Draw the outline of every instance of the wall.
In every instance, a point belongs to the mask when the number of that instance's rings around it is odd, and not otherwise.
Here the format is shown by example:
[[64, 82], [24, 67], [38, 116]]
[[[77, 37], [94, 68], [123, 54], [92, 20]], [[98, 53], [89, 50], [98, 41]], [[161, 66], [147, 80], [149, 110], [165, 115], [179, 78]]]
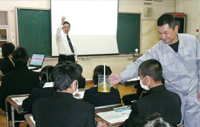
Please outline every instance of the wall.
[[[130, 13], [143, 13], [143, 6], [153, 7], [153, 11], [152, 16], [148, 17], [144, 17], [142, 14], [142, 25], [141, 36], [142, 34], [141, 41], [141, 53], [143, 53], [153, 45], [156, 44], [159, 39], [157, 35], [156, 19], [162, 14], [166, 12], [174, 12], [175, 10], [175, 4], [176, 6], [175, 0], [163, 0], [163, 2], [148, 2], [152, 4], [150, 5], [144, 5], [144, 1], [142, 0], [119, 0], [119, 12]], [[92, 77], [94, 67], [101, 64], [105, 63], [110, 66], [113, 71], [113, 73], [119, 73], [124, 70], [125, 67], [132, 62], [132, 56], [130, 55], [119, 55], [121, 56], [115, 55], [117, 56], [109, 56], [93, 57], [89, 57], [92, 59], [88, 60], [83, 60], [82, 58], [78, 58], [79, 64], [83, 65], [83, 76], [87, 78], [87, 79], [91, 79]], [[9, 13], [9, 38], [11, 41], [11, 36], [12, 32], [15, 36], [16, 35], [15, 22], [15, 12], [14, 8], [17, 7], [38, 8], [50, 8], [50, 0], [1, 0], [0, 3], [0, 10], [7, 10]], [[53, 59], [45, 59], [44, 66], [47, 65], [54, 65], [58, 62], [56, 58], [51, 58]], [[13, 43], [16, 45], [16, 38], [15, 38]]]
[[187, 14], [187, 24], [186, 22], [187, 28], [186, 26], [187, 33], [191, 34], [198, 37], [199, 39], [198, 34], [199, 36], [199, 32], [196, 32], [196, 29], [200, 29], [200, 8], [199, 10], [200, 6], [200, 0], [179, 0], [177, 1], [179, 5], [183, 5], [178, 8], [176, 8], [180, 10], [180, 12], [185, 12], [183, 13]]
[[[156, 22], [159, 16], [167, 12], [174, 12], [176, 3], [175, 0], [163, 0], [163, 2], [158, 2], [152, 1], [148, 2], [143, 0], [119, 0], [119, 10], [120, 12], [129, 13], [143, 13], [143, 7], [152, 7], [153, 11], [152, 10], [152, 15], [147, 17], [142, 15], [142, 22], [141, 39], [140, 52], [143, 54], [147, 50], [157, 43], [159, 40], [159, 38], [157, 32], [157, 27]], [[152, 5], [145, 5], [145, 3], [148, 3]]]
[[[93, 58], [89, 57], [87, 58], [91, 60], [83, 60], [83, 57], [79, 57], [78, 59], [78, 63], [83, 67], [83, 71], [82, 75], [88, 80], [91, 80], [92, 78], [94, 68], [98, 65], [103, 65], [104, 63], [109, 66], [111, 67], [113, 73], [119, 73], [125, 69], [126, 65], [130, 64], [133, 61], [132, 56], [133, 55], [113, 55], [111, 56], [101, 56], [91, 57]], [[47, 65], [56, 65], [57, 63], [57, 58], [47, 58], [44, 62], [44, 66]]]

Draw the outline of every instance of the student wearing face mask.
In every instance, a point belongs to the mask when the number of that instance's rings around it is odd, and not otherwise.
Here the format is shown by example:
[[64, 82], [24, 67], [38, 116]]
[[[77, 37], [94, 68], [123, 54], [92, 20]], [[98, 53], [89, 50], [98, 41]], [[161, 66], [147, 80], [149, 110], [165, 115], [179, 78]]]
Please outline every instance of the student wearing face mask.
[[179, 96], [175, 93], [167, 90], [163, 84], [162, 83], [162, 69], [161, 65], [157, 60], [151, 59], [150, 60], [144, 61], [139, 67], [138, 73], [140, 77], [140, 84], [143, 89], [148, 90], [148, 95], [135, 102], [131, 105], [132, 110], [129, 117], [120, 127], [131, 127], [137, 123], [139, 121], [144, 118], [153, 113], [159, 113], [171, 119], [174, 123], [179, 124], [179, 123], [181, 119], [181, 101]]
[[[33, 112], [33, 116], [36, 122], [36, 126], [39, 127], [94, 127], [95, 125], [95, 119], [94, 106], [88, 103], [74, 98], [73, 96], [76, 92], [78, 88], [77, 84], [77, 80], [81, 73], [79, 72], [81, 72], [78, 68], [78, 64], [73, 63], [68, 61], [64, 62], [62, 62], [56, 65], [56, 66], [53, 71], [53, 74], [55, 85], [59, 90], [52, 95], [52, 97], [48, 98], [43, 98], [39, 99], [34, 102], [32, 110]], [[97, 125], [97, 127], [102, 127], [106, 126], [105, 122]]]

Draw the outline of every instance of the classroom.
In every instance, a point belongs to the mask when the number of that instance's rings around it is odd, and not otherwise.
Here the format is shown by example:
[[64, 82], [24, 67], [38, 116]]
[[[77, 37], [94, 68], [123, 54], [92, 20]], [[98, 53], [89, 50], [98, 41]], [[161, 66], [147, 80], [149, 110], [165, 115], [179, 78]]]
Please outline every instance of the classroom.
[[[186, 14], [186, 33], [190, 34], [196, 37], [200, 42], [200, 31], [199, 33], [200, 25], [200, 0], [119, 0], [119, 13], [126, 14], [139, 14], [141, 19], [140, 20], [140, 31], [139, 54], [143, 54], [160, 40], [158, 34], [157, 27], [156, 23], [159, 16], [165, 13], [172, 13], [170, 12], [178, 13], [182, 13]], [[7, 14], [6, 18], [7, 24], [5, 25], [0, 25], [0, 29], [7, 29], [7, 40], [5, 41], [12, 42], [16, 46], [20, 46], [18, 40], [16, 14], [17, 8], [34, 9], [39, 9], [50, 10], [51, 6], [51, 0], [17, 0], [13, 1], [9, 0], [0, 0], [0, 17], [6, 13]], [[82, 75], [85, 77], [88, 82], [92, 81], [93, 70], [97, 65], [101, 65], [105, 64], [111, 67], [113, 73], [118, 74], [124, 70], [126, 66], [133, 62], [134, 58], [133, 59], [133, 54], [135, 50], [134, 47], [132, 53], [125, 53], [110, 55], [98, 55], [78, 56], [78, 63], [83, 67], [83, 71]], [[43, 66], [50, 65], [56, 65], [58, 61], [58, 57], [46, 57]], [[151, 11], [149, 15], [144, 14], [146, 9], [150, 9]], [[4, 41], [0, 39], [0, 43]]]
[[[199, 29], [199, 17], [200, 19], [199, 13], [199, 9], [200, 4], [199, 0], [164, 0], [161, 2], [154, 2], [156, 1], [148, 2], [152, 5], [144, 5], [149, 1], [141, 0], [119, 0], [119, 12], [126, 13], [137, 13], [141, 14], [141, 27], [140, 52], [142, 54], [152, 46], [158, 42], [159, 38], [157, 34], [156, 21], [159, 16], [164, 13], [169, 12], [181, 12], [187, 14], [187, 20], [186, 24], [187, 33], [197, 36], [199, 35], [199, 32], [196, 32], [196, 29]], [[132, 54], [125, 55], [121, 53], [120, 55], [108, 56], [92, 56], [90, 60], [84, 60], [82, 57], [78, 58], [79, 64], [83, 65], [83, 74], [87, 80], [91, 80], [92, 72], [93, 68], [97, 65], [103, 64], [104, 62], [111, 67], [114, 73], [120, 73], [128, 64], [132, 62]], [[0, 6], [2, 11], [8, 11], [8, 25], [3, 27], [8, 27], [8, 40], [16, 45], [17, 45], [16, 20], [16, 14], [15, 7], [34, 8], [41, 8], [50, 9], [50, 0], [45, 0], [39, 1], [35, 0], [23, 1], [10, 1], [2, 0]], [[147, 17], [143, 15], [143, 7], [153, 7], [152, 15]], [[55, 57], [44, 61], [44, 65], [55, 65], [57, 61]]]

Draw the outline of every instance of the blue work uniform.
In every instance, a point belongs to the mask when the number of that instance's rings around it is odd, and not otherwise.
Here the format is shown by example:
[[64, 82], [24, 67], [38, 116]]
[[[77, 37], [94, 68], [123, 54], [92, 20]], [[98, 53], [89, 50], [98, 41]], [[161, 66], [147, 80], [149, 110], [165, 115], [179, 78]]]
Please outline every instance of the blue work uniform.
[[176, 93], [180, 96], [182, 104], [181, 108], [182, 116], [182, 120], [181, 125], [184, 119], [184, 123], [185, 127], [196, 127], [200, 126], [200, 102], [197, 98], [197, 92], [200, 91], [200, 78], [199, 74], [200, 70], [200, 45], [198, 41], [194, 36], [186, 34], [178, 34], [179, 43], [178, 52], [176, 52], [167, 44], [166, 44], [161, 40], [143, 55], [134, 62], [127, 66], [125, 70], [121, 73], [120, 74], [122, 78], [122, 82], [132, 78], [138, 77], [138, 68], [141, 63], [149, 59], [154, 59], [158, 60], [161, 64], [163, 69], [162, 74], [163, 72], [163, 77], [165, 80], [165, 85], [167, 89]]

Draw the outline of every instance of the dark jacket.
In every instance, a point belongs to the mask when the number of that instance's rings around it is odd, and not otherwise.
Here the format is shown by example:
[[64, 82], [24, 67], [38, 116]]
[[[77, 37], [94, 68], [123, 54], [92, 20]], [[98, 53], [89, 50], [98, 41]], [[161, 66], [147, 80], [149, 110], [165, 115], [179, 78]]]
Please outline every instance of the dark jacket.
[[120, 127], [131, 127], [137, 123], [140, 120], [145, 118], [149, 115], [153, 113], [159, 113], [169, 118], [177, 124], [179, 124], [179, 123], [181, 119], [181, 102], [180, 98], [176, 93], [166, 90], [165, 86], [164, 85], [160, 85], [158, 86], [153, 88], [149, 90], [148, 95], [133, 103], [131, 107], [132, 109], [131, 113], [129, 117]]
[[33, 116], [36, 122], [36, 126], [39, 127], [95, 127], [95, 122], [94, 107], [90, 104], [86, 102], [73, 98], [72, 94], [61, 92], [55, 92], [51, 98], [43, 98], [39, 99], [34, 102], [32, 112], [33, 110]]
[[36, 100], [40, 98], [48, 98], [52, 96], [53, 94], [54, 91], [55, 93], [55, 88], [51, 87], [47, 87], [49, 88], [34, 88], [28, 98], [25, 99], [22, 104], [22, 108], [29, 113], [32, 113], [32, 105], [35, 101]]
[[85, 88], [86, 81], [85, 78], [81, 75], [78, 79], [78, 88]]
[[15, 68], [13, 64], [8, 57], [4, 57], [1, 64], [1, 70], [4, 75], [5, 75], [13, 71], [14, 69], [15, 71]]
[[[28, 70], [27, 66], [22, 66], [24, 67], [19, 67], [17, 68], [12, 72], [2, 77], [2, 83], [0, 89], [0, 106], [5, 112], [5, 100], [7, 96], [11, 95], [26, 94], [30, 94], [33, 88], [38, 86], [39, 82], [39, 74], [30, 70]], [[19, 115], [15, 113], [16, 114], [15, 118], [17, 119], [19, 118], [19, 120], [24, 119], [22, 114], [19, 116]], [[10, 116], [10, 107], [8, 104], [9, 114]]]
[[110, 88], [110, 92], [108, 93], [104, 93], [98, 92], [98, 88], [97, 87], [93, 87], [91, 88], [86, 90], [84, 94], [83, 100], [88, 102], [95, 106], [95, 107], [100, 106], [114, 104], [121, 103], [120, 95], [118, 90], [112, 87]]

